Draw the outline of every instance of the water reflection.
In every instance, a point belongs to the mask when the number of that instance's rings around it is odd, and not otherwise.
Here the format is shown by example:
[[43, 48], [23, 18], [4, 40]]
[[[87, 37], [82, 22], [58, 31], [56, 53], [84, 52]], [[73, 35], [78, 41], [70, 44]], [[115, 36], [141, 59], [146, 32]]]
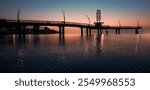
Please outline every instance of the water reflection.
[[30, 34], [26, 37], [28, 37], [29, 43], [30, 45], [32, 42], [32, 35]]
[[136, 37], [136, 41], [135, 48], [135, 52], [138, 52], [139, 40], [139, 34], [137, 34]]
[[33, 40], [32, 38], [33, 42], [32, 40], [33, 45], [39, 45], [40, 43], [40, 35], [38, 34], [36, 35], [32, 35]]
[[86, 42], [84, 42], [84, 39], [82, 45], [84, 48], [84, 54], [86, 59], [88, 59], [91, 51], [92, 49], [92, 45], [91, 41], [92, 43], [92, 38], [89, 37], [91, 36], [86, 36]]
[[149, 66], [150, 68], [150, 59], [149, 54], [150, 50], [149, 45], [150, 47], [150, 36], [148, 35], [127, 35], [129, 34], [111, 35], [113, 34], [105, 35], [104, 34], [100, 35], [93, 34], [90, 36], [71, 35], [73, 34], [70, 35], [66, 35], [64, 39], [62, 37], [60, 40], [59, 35], [28, 35], [27, 34], [25, 38], [20, 38], [16, 35], [8, 36], [0, 36], [0, 41], [2, 42], [0, 45], [0, 68], [1, 72], [9, 72], [10, 70], [13, 72], [138, 72], [138, 70], [141, 70], [141, 72], [145, 72], [145, 70], [150, 71]]
[[61, 46], [65, 46], [65, 38], [59, 38], [59, 45]]
[[14, 72], [19, 72], [23, 73], [24, 71], [24, 50], [23, 45], [26, 41], [26, 37], [20, 37], [17, 35], [13, 35], [13, 44], [16, 49], [17, 56], [17, 60], [15, 68], [17, 69], [15, 69], [16, 71]]
[[17, 59], [18, 57], [17, 64], [16, 68], [17, 67], [16, 71], [17, 69], [17, 72], [24, 72], [24, 49], [21, 47], [17, 47]]
[[93, 38], [95, 38], [95, 42], [96, 44], [95, 45], [97, 55], [98, 53], [99, 55], [102, 51], [104, 44], [104, 34], [100, 35], [98, 35]]

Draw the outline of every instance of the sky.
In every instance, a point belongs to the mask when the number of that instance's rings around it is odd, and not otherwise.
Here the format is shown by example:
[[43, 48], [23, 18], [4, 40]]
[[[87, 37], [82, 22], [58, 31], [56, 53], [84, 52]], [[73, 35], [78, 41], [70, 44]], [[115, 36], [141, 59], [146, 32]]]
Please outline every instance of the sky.
[[20, 7], [22, 8], [21, 15], [20, 13], [20, 18], [23, 20], [48, 20], [59, 21], [63, 21], [63, 17], [61, 11], [61, 10], [65, 11], [66, 19], [66, 21], [75, 22], [88, 23], [88, 20], [86, 16], [84, 15], [88, 15], [92, 23], [96, 21], [96, 10], [99, 9], [101, 10], [102, 14], [102, 23], [103, 21], [105, 25], [110, 25], [117, 26], [119, 20], [121, 23], [121, 25], [127, 25], [131, 26], [134, 25], [136, 26], [137, 25], [137, 21], [140, 22], [140, 25], [145, 26], [150, 26], [150, 0], [0, 0], [0, 19], [16, 19], [17, 12], [17, 8]]

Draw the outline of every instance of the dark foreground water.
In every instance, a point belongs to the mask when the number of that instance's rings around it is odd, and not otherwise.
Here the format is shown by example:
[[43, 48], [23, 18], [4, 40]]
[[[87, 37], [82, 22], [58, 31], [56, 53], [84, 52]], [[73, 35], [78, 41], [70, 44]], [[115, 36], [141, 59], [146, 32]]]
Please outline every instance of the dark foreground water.
[[130, 72], [134, 73], [139, 72], [150, 72], [150, 34], [141, 34], [137, 35], [133, 34], [123, 34], [117, 35], [113, 34], [97, 36], [98, 35], [94, 34], [90, 37], [91, 36], [83, 36], [70, 34], [65, 36], [65, 39], [59, 39], [59, 35], [27, 35], [26, 38], [20, 38], [19, 40], [19, 37], [15, 35], [4, 36], [0, 36], [0, 72], [23, 72], [27, 73], [50, 72], [54, 73], [57, 72], [66, 72], [64, 73], [73, 72], [71, 73], [82, 72], [90, 73], [92, 72], [103, 73], [107, 72], [112, 73], [120, 72], [119, 73], [125, 72], [123, 73]]

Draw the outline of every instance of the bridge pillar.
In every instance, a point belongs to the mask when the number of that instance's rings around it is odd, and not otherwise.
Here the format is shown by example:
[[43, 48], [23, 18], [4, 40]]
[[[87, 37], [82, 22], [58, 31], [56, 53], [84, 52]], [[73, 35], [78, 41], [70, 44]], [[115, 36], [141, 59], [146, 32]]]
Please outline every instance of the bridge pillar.
[[139, 34], [139, 33], [138, 29], [135, 29], [135, 34]]
[[62, 31], [63, 37], [65, 34], [65, 28], [66, 27], [62, 26]]
[[86, 34], [88, 37], [88, 28], [86, 28]]
[[98, 28], [98, 35], [101, 35], [102, 34], [102, 30]]
[[59, 37], [60, 39], [64, 39], [65, 33], [65, 27], [63, 26], [59, 26]]
[[100, 29], [98, 29], [98, 35], [101, 35], [102, 34], [102, 30]]
[[91, 28], [89, 28], [90, 35], [91, 37]]
[[83, 27], [81, 27], [81, 36], [83, 36]]
[[65, 26], [62, 26], [62, 37], [64, 40], [65, 36]]
[[118, 34], [120, 34], [120, 29], [118, 29]]
[[25, 37], [26, 31], [26, 26], [23, 26], [23, 31], [22, 29], [23, 37]]
[[61, 34], [62, 33], [61, 28], [61, 26], [59, 26], [59, 34]]
[[106, 35], [108, 35], [108, 30], [106, 28]]
[[116, 34], [118, 34], [118, 29], [114, 30], [116, 31]]
[[98, 36], [100, 33], [99, 28], [98, 30]]
[[18, 23], [17, 28], [19, 36], [20, 38], [21, 36], [21, 32], [22, 32], [20, 23]]
[[102, 29], [100, 29], [100, 34], [102, 34]]

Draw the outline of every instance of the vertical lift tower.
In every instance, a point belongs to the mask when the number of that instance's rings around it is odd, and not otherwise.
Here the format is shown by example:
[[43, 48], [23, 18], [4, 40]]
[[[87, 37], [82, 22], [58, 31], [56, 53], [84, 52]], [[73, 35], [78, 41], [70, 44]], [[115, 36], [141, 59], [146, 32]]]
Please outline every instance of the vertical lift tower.
[[96, 22], [94, 22], [95, 26], [97, 27], [101, 27], [103, 23], [104, 25], [104, 22], [101, 22], [101, 10], [97, 10], [96, 17]]

